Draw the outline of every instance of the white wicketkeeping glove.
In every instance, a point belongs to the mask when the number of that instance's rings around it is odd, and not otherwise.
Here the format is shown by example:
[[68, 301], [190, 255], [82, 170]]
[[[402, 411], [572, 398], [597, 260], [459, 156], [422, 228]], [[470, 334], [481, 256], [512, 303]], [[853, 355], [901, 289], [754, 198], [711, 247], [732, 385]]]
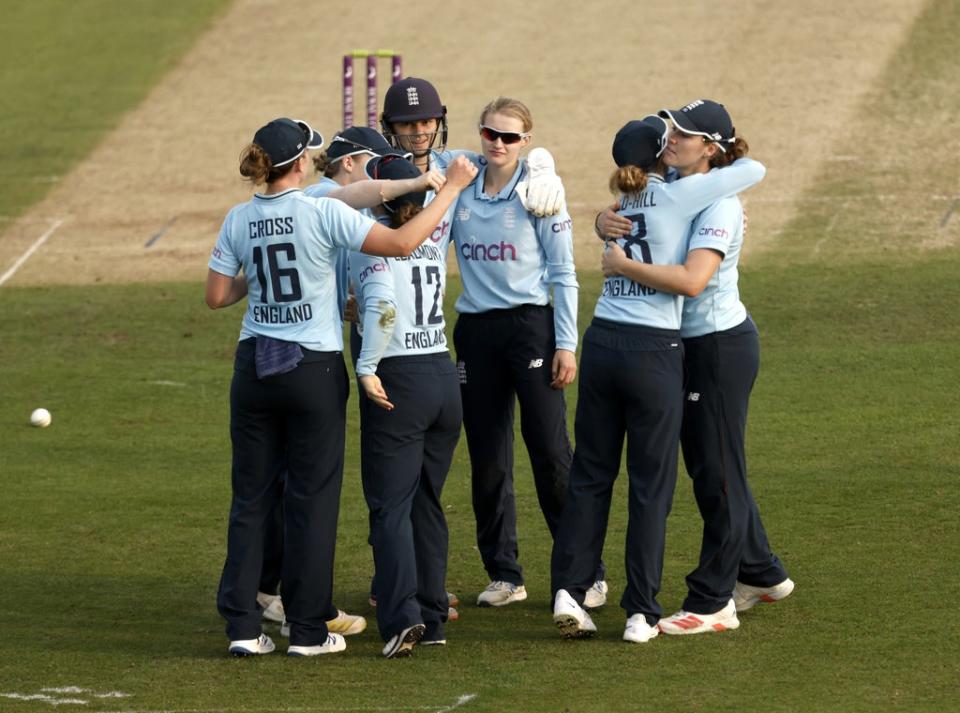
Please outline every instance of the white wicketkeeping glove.
[[547, 149], [540, 147], [531, 150], [526, 160], [527, 170], [526, 176], [516, 186], [517, 193], [524, 208], [538, 217], [555, 215], [563, 209], [565, 201], [565, 193], [561, 179], [556, 173], [554, 159]]

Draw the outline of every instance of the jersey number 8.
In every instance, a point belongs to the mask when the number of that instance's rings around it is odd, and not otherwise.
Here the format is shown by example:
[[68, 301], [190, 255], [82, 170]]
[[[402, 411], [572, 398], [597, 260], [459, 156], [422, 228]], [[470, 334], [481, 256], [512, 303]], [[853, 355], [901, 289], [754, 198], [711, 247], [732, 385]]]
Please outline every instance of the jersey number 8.
[[631, 248], [636, 245], [640, 252], [640, 259], [643, 263], [652, 264], [652, 257], [649, 245], [647, 241], [643, 239], [647, 234], [644, 214], [640, 213], [635, 215], [629, 216], [634, 225], [634, 230], [631, 235], [626, 237], [623, 249], [628, 257], [635, 260], [638, 259]]

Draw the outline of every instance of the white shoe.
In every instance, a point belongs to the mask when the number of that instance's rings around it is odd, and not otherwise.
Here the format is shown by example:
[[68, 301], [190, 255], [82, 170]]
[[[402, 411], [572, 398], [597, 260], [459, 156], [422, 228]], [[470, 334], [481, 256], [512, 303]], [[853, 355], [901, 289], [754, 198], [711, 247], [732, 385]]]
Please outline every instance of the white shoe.
[[240, 657], [269, 654], [275, 650], [275, 645], [271, 638], [262, 633], [257, 639], [243, 640], [234, 640], [230, 641], [228, 650], [230, 654]]
[[607, 603], [608, 583], [604, 580], [597, 580], [590, 588], [586, 590], [584, 600], [584, 607], [588, 609], [595, 609], [603, 606]]
[[424, 624], [420, 623], [404, 629], [389, 640], [383, 650], [383, 656], [387, 658], [397, 658], [410, 656], [413, 647], [422, 639], [426, 628]]
[[[351, 615], [343, 611], [338, 609], [338, 616], [334, 619], [330, 620], [326, 622], [328, 633], [334, 633], [344, 636], [354, 635], [362, 632], [366, 629], [367, 623], [364, 617], [357, 615]], [[290, 633], [290, 626], [285, 618], [280, 626], [280, 635], [289, 639]]]
[[326, 624], [329, 632], [336, 633], [345, 636], [354, 635], [363, 632], [366, 628], [367, 622], [364, 617], [357, 615], [351, 615], [343, 611], [338, 609], [338, 614], [335, 619], [327, 621]]
[[736, 615], [734, 600], [732, 598], [724, 608], [714, 614], [697, 614], [681, 610], [671, 616], [661, 619], [658, 623], [659, 630], [664, 634], [677, 635], [683, 635], [725, 631], [737, 629], [740, 623]]
[[560, 589], [556, 593], [553, 611], [553, 620], [564, 638], [587, 638], [593, 636], [597, 630], [590, 616], [572, 597], [566, 590]]
[[659, 629], [655, 626], [650, 626], [647, 622], [644, 614], [635, 614], [628, 618], [623, 636], [623, 640], [634, 643], [646, 643], [655, 638], [659, 635]]
[[284, 621], [285, 613], [280, 595], [273, 595], [257, 592], [257, 602], [262, 609], [262, 618], [273, 622], [280, 623]]
[[788, 578], [773, 587], [757, 587], [736, 581], [733, 598], [737, 612], [746, 611], [761, 602], [775, 602], [790, 596], [796, 584]]
[[307, 657], [340, 652], [345, 650], [346, 644], [344, 637], [342, 635], [334, 633], [329, 633], [324, 644], [310, 646], [292, 645], [288, 646], [287, 652], [287, 656], [294, 657]]
[[482, 607], [500, 607], [511, 603], [526, 600], [527, 594], [524, 585], [517, 585], [504, 581], [492, 581], [478, 597], [477, 604]]

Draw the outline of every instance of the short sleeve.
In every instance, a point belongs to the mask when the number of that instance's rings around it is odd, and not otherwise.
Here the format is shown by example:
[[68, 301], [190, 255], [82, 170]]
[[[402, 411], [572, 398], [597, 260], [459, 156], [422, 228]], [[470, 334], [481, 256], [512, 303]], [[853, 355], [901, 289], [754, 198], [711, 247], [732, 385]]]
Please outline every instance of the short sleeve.
[[234, 212], [232, 210], [224, 220], [217, 240], [213, 249], [207, 266], [214, 271], [232, 277], [239, 273], [242, 261], [233, 248], [230, 238]]
[[725, 256], [729, 250], [731, 242], [737, 234], [742, 220], [742, 206], [738, 198], [732, 197], [720, 201], [710, 206], [697, 215], [692, 225], [688, 250], [701, 249], [713, 249]]
[[344, 248], [353, 251], [359, 251], [375, 221], [371, 218], [357, 211], [338, 200], [327, 198], [314, 199], [321, 214], [321, 222], [325, 233], [334, 246]]

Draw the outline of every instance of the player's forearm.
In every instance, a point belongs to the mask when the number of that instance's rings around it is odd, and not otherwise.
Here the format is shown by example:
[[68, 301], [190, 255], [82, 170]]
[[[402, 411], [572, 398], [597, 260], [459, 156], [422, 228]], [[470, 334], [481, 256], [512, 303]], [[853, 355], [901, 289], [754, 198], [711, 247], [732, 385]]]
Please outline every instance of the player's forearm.
[[454, 187], [445, 185], [436, 195], [433, 201], [426, 205], [423, 210], [402, 226], [394, 231], [394, 240], [397, 251], [389, 256], [408, 256], [431, 235], [436, 227], [443, 219], [446, 212], [457, 198], [459, 191]]
[[244, 274], [233, 277], [219, 273], [209, 269], [205, 292], [205, 303], [212, 309], [218, 309], [232, 305], [246, 297], [248, 285]]
[[553, 296], [555, 339], [556, 349], [564, 349], [575, 353], [578, 339], [577, 322], [578, 296], [578, 288], [575, 282], [574, 285], [554, 285]]
[[393, 335], [396, 315], [396, 304], [384, 299], [377, 299], [365, 304], [361, 318], [363, 327], [362, 347], [356, 366], [356, 373], [360, 376], [375, 374], [377, 366], [382, 358]]
[[629, 279], [660, 291], [691, 297], [698, 295], [703, 289], [706, 283], [700, 284], [695, 275], [684, 265], [652, 265], [633, 260], [629, 260], [619, 267], [620, 274]]
[[339, 200], [356, 209], [371, 208], [410, 192], [418, 190], [418, 179], [403, 179], [401, 180], [365, 180], [343, 186], [330, 192], [327, 196]]

